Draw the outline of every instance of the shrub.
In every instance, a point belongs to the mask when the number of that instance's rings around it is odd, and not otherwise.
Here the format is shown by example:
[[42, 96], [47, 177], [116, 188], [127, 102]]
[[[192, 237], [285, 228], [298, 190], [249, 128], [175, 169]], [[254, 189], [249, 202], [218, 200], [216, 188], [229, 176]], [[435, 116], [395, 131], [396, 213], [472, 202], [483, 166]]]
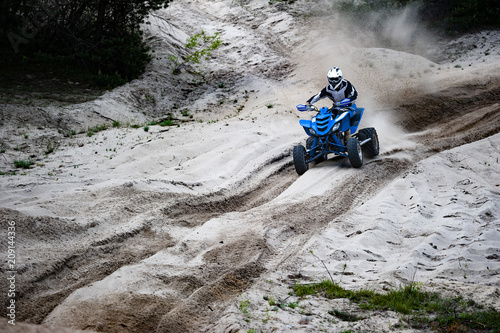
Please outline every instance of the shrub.
[[186, 42], [185, 47], [189, 53], [186, 57], [186, 60], [184, 61], [178, 57], [173, 55], [169, 55], [169, 60], [173, 62], [174, 64], [173, 74], [179, 74], [182, 68], [187, 66], [189, 64], [193, 64], [198, 65], [203, 60], [207, 60], [211, 57], [211, 52], [220, 47], [223, 41], [220, 38], [220, 34], [221, 33], [217, 32], [212, 35], [208, 35], [202, 29], [201, 33], [196, 34], [188, 38]]
[[144, 71], [147, 64], [152, 59], [149, 53], [150, 49], [142, 40], [142, 35], [139, 31], [119, 38], [109, 38], [96, 45], [93, 48], [84, 50], [79, 54], [81, 58], [93, 72], [97, 73], [94, 78], [96, 84], [100, 86], [113, 88], [138, 77]]

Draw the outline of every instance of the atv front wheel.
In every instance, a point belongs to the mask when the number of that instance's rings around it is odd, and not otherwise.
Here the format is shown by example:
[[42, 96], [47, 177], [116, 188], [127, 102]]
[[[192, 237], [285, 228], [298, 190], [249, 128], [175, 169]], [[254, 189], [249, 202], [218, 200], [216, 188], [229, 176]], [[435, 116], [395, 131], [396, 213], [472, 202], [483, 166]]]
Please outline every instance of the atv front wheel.
[[293, 151], [293, 159], [296, 172], [300, 175], [304, 174], [309, 168], [309, 166], [307, 162], [306, 164], [307, 153], [306, 155], [306, 150], [303, 145], [297, 145], [299, 146], [294, 146]]
[[312, 137], [308, 137], [306, 141], [306, 148], [307, 150], [311, 149], [314, 141], [314, 138]]
[[375, 128], [365, 128], [361, 130], [360, 129], [358, 136], [360, 141], [363, 141], [371, 137], [371, 141], [368, 142], [362, 146], [364, 153], [369, 157], [373, 157], [379, 154], [379, 145], [378, 136], [376, 131]]
[[354, 137], [352, 137], [348, 140], [347, 145], [347, 149], [348, 157], [352, 167], [356, 168], [360, 168], [363, 164], [363, 153], [358, 139]]

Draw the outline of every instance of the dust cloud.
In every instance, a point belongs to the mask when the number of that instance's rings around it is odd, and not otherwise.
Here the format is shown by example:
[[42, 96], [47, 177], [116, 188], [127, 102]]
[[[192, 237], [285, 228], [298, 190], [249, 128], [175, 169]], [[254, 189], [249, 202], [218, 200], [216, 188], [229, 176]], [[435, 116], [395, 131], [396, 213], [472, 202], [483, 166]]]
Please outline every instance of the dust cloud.
[[[435, 63], [423, 56], [432, 52], [430, 47], [436, 38], [417, 21], [417, 6], [408, 6], [399, 10], [370, 12], [363, 16], [363, 20], [353, 15], [349, 15], [335, 11], [337, 7], [330, 2], [325, 2], [320, 6], [316, 6], [313, 12], [317, 15], [316, 24], [311, 25], [310, 39], [299, 49], [294, 60], [299, 66], [297, 73], [305, 81], [310, 83], [306, 93], [302, 93], [304, 101], [326, 85], [326, 74], [331, 67], [336, 66], [342, 69], [345, 78], [355, 86], [359, 94], [357, 106], [365, 109], [362, 123], [363, 127], [375, 127], [383, 144], [382, 153], [396, 149], [409, 149], [416, 145], [405, 138], [406, 132], [397, 125], [397, 107], [405, 101], [426, 93], [433, 76], [432, 69], [436, 67]], [[329, 106], [329, 99], [318, 102], [322, 106]]]

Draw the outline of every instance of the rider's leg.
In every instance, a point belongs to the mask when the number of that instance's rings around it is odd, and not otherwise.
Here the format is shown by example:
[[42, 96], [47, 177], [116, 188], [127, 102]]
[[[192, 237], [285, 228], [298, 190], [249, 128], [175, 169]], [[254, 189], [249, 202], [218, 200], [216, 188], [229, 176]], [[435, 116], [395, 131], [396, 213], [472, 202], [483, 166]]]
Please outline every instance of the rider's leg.
[[345, 145], [346, 143], [347, 145], [347, 141], [351, 138], [351, 132], [350, 127], [348, 130], [344, 132]]

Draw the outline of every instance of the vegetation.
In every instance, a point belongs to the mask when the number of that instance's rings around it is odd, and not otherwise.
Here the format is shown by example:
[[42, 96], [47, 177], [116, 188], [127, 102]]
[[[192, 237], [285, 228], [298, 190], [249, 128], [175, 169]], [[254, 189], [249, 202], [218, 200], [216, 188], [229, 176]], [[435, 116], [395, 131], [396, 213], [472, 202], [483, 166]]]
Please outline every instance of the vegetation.
[[[445, 27], [448, 31], [456, 31], [460, 32], [483, 28], [496, 28], [500, 27], [500, 3], [495, 0], [448, 0], [446, 1], [442, 1], [441, 10], [444, 11]], [[429, 4], [425, 4], [423, 11], [430, 12], [433, 7]], [[439, 14], [438, 9], [434, 9], [433, 16], [439, 19]]]
[[170, 0], [153, 0], [149, 1], [139, 0], [128, 1], [110, 0], [77, 0], [69, 2], [42, 0], [4, 0], [0, 5], [0, 34], [4, 37], [0, 40], [2, 63], [2, 73], [18, 72], [28, 67], [32, 73], [36, 69], [45, 73], [50, 73], [66, 80], [75, 77], [80, 81], [90, 81], [103, 87], [111, 88], [138, 77], [144, 70], [150, 59], [149, 49], [143, 41], [140, 26], [149, 12], [167, 6]]
[[[461, 297], [451, 298], [442, 298], [439, 294], [423, 291], [419, 284], [413, 283], [407, 286], [383, 294], [368, 290], [351, 291], [343, 288], [329, 279], [318, 283], [308, 284], [296, 284], [292, 288], [296, 296], [303, 297], [307, 295], [318, 295], [329, 298], [345, 298], [357, 304], [362, 309], [370, 311], [378, 310], [399, 312], [404, 315], [409, 325], [414, 328], [432, 328], [447, 332], [453, 332], [452, 327], [459, 327], [463, 329], [480, 329], [495, 332], [500, 332], [500, 313], [493, 309], [485, 309], [471, 300], [465, 300]], [[363, 318], [338, 310], [333, 310], [329, 313], [345, 321], [353, 321], [362, 320]]]
[[106, 124], [100, 124], [102, 125], [97, 125], [93, 127], [88, 129], [87, 136], [90, 137], [97, 133], [101, 131], [107, 130], [109, 126]]
[[30, 159], [26, 160], [15, 160], [14, 163], [15, 167], [18, 168], [28, 169], [35, 163]]
[[220, 34], [221, 33], [217, 32], [212, 35], [208, 35], [202, 29], [201, 33], [196, 34], [188, 38], [186, 42], [185, 47], [189, 52], [184, 61], [176, 55], [170, 55], [169, 58], [174, 64], [173, 74], [179, 74], [182, 68], [186, 67], [189, 65], [199, 65], [202, 60], [207, 60], [211, 57], [211, 52], [221, 46], [222, 42], [220, 38]]
[[172, 119], [168, 119], [163, 121], [158, 125], [163, 126], [172, 126], [176, 125], [173, 121]]
[[250, 316], [249, 308], [250, 304], [249, 300], [244, 300], [246, 301], [240, 301], [239, 307], [240, 311], [244, 314], [246, 323], [247, 322], [250, 322], [251, 314]]

